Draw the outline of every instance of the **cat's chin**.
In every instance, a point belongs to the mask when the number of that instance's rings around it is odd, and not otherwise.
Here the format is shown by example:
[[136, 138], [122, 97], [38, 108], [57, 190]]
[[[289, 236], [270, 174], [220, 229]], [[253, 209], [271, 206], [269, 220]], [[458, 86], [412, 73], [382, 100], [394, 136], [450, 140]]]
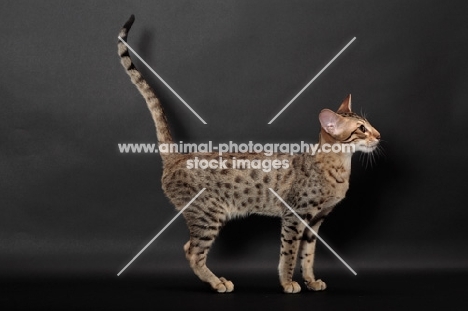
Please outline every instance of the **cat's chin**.
[[378, 144], [379, 143], [375, 143], [371, 145], [367, 144], [363, 145], [356, 145], [356, 151], [360, 151], [366, 153], [371, 153], [377, 148]]

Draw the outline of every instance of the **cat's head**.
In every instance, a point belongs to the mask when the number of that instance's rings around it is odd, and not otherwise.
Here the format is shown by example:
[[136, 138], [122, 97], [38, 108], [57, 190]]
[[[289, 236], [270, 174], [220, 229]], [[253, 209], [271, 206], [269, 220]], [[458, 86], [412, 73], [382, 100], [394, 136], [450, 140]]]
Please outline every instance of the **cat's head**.
[[328, 109], [323, 109], [319, 115], [319, 119], [321, 124], [321, 139], [325, 139], [325, 142], [331, 143], [354, 144], [356, 151], [360, 151], [368, 153], [374, 151], [378, 146], [380, 139], [380, 133], [364, 118], [351, 111], [351, 95], [348, 95], [344, 100], [338, 110], [334, 112]]

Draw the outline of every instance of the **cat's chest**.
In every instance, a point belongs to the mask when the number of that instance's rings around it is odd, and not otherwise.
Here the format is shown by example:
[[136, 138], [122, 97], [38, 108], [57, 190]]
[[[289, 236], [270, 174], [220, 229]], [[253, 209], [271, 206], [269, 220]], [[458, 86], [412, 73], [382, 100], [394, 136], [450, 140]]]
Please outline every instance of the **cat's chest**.
[[320, 191], [316, 194], [317, 198], [316, 199], [323, 208], [329, 208], [334, 206], [338, 203], [345, 198], [349, 185], [347, 180], [341, 183], [331, 182], [326, 181], [319, 185]]
[[295, 193], [297, 205], [303, 207], [312, 205], [314, 207], [319, 207], [323, 209], [331, 208], [343, 199], [344, 199], [349, 186], [349, 174], [343, 170], [323, 170], [317, 169], [311, 171], [310, 174], [303, 174], [299, 176], [295, 185]]

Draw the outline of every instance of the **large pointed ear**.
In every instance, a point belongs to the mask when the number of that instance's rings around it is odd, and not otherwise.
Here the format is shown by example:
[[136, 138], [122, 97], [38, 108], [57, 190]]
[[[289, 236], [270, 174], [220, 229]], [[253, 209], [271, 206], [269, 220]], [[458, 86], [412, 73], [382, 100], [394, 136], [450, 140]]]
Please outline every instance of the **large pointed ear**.
[[347, 113], [351, 112], [351, 94], [349, 94], [343, 101], [341, 105], [337, 111], [337, 113]]
[[321, 124], [321, 127], [328, 133], [333, 136], [337, 136], [343, 132], [343, 117], [332, 111], [328, 109], [325, 109], [320, 112], [319, 116], [319, 120]]

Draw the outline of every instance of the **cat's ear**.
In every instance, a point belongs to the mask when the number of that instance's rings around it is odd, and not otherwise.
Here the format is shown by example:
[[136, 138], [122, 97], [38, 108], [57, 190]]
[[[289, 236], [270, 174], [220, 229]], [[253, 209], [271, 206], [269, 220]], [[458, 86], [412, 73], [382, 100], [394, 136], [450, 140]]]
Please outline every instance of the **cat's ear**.
[[337, 113], [347, 113], [351, 112], [351, 94], [349, 94], [343, 101], [341, 105], [337, 111]]
[[328, 133], [333, 136], [337, 136], [343, 132], [343, 117], [332, 111], [328, 109], [325, 109], [320, 112], [319, 116], [319, 120], [321, 124], [321, 127]]

